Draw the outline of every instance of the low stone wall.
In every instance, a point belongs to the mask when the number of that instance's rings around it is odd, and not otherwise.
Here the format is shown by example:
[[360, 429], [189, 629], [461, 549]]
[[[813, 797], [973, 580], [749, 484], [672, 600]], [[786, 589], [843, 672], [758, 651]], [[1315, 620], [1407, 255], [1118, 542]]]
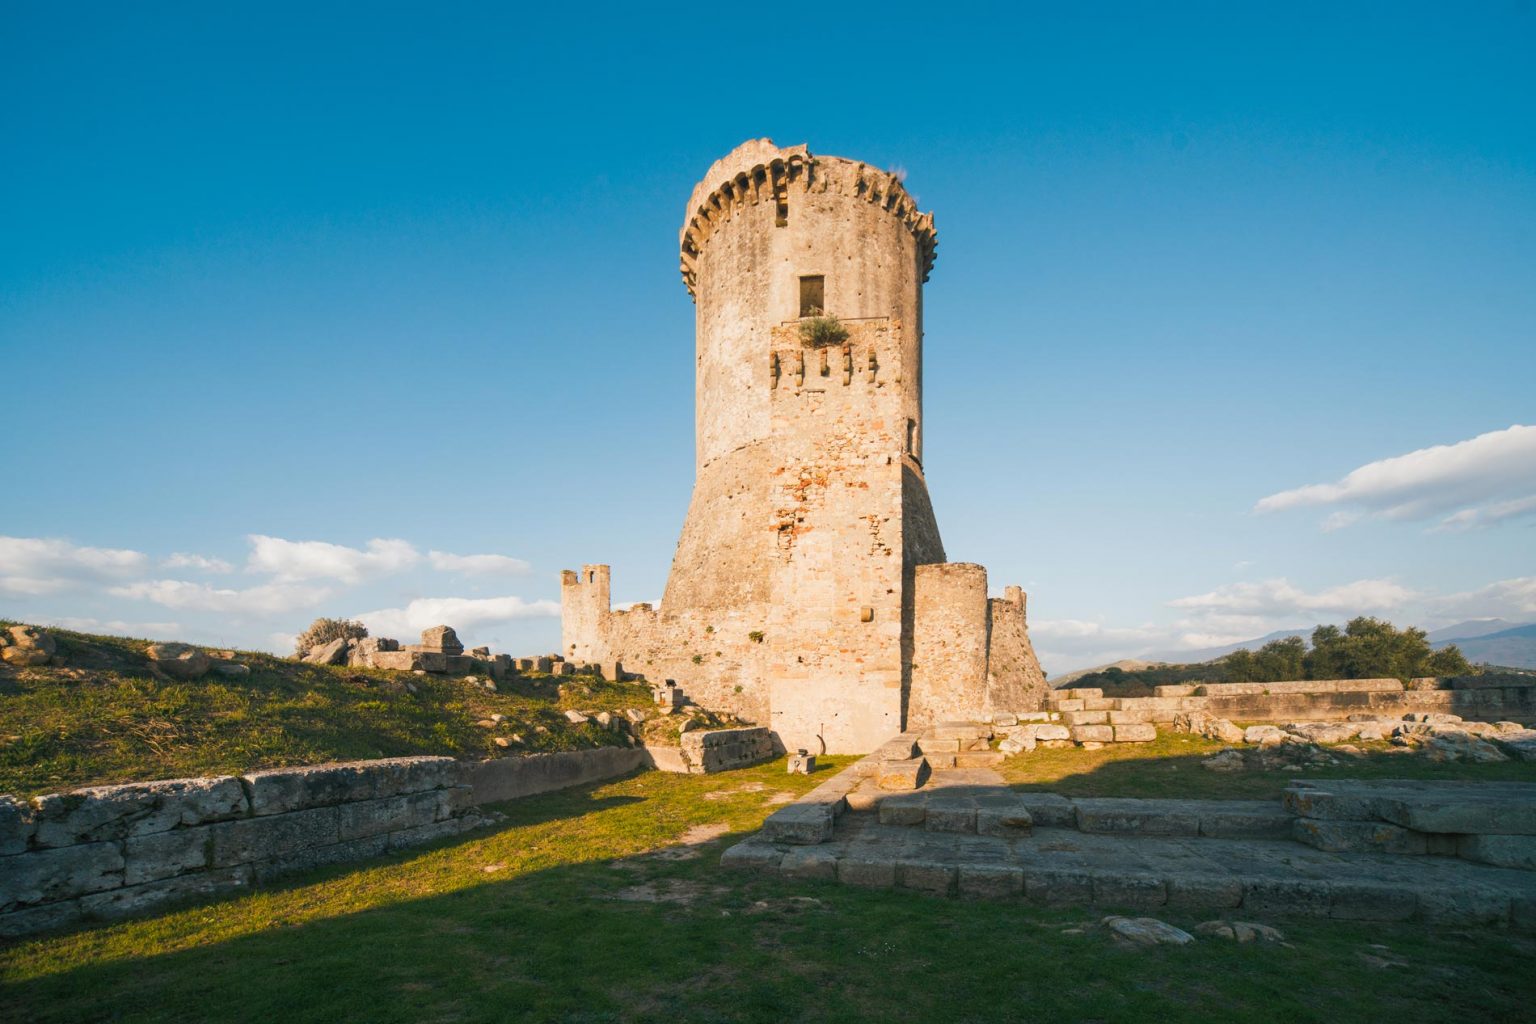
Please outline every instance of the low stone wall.
[[1407, 687], [1397, 679], [1294, 681], [1263, 683], [1191, 684], [1157, 686], [1153, 697], [1107, 697], [1098, 689], [1062, 689], [1048, 694], [1047, 707], [1060, 713], [1105, 712], [1110, 725], [1134, 723], [1171, 724], [1178, 714], [1201, 710], [1219, 718], [1246, 723], [1281, 723], [1343, 720], [1353, 715], [1401, 716], [1408, 713], [1445, 713], [1476, 721], [1514, 721], [1526, 724], [1536, 723], [1536, 682], [1466, 679], [1444, 680], [1416, 679]]
[[678, 747], [646, 746], [643, 751], [650, 765], [658, 770], [677, 773], [702, 774], [729, 770], [758, 764], [771, 759], [778, 753], [770, 730], [764, 726], [732, 729], [706, 730], [683, 733]]
[[111, 919], [146, 911], [171, 900], [236, 891], [289, 872], [327, 863], [357, 860], [462, 832], [485, 822], [475, 806], [611, 778], [645, 765], [644, 750], [600, 748], [466, 763], [447, 757], [411, 757], [251, 772], [245, 775], [169, 780], [85, 788], [23, 800], [0, 794], [0, 937], [14, 937], [90, 919]]
[[471, 789], [473, 803], [477, 805], [504, 801], [617, 777], [648, 766], [646, 752], [640, 748], [602, 748], [529, 755], [524, 757], [503, 758], [467, 764], [464, 776]]

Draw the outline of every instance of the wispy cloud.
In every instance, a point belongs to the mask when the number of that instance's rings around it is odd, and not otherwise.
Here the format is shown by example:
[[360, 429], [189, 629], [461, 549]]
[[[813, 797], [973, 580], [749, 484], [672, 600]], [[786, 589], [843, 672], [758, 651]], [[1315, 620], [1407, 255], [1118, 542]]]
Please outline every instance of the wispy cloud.
[[1282, 578], [1269, 580], [1228, 584], [1206, 593], [1177, 599], [1168, 603], [1170, 607], [1222, 613], [1270, 617], [1288, 617], [1312, 615], [1320, 613], [1363, 613], [1388, 611], [1401, 607], [1418, 596], [1417, 592], [1388, 579], [1366, 579], [1309, 592]]
[[191, 569], [223, 574], [233, 572], [234, 566], [226, 560], [194, 554], [177, 552], [167, 557], [160, 563], [163, 568], [182, 569]]
[[1447, 515], [1441, 525], [1451, 528], [1486, 525], [1536, 513], [1536, 426], [1514, 425], [1504, 430], [1489, 432], [1459, 443], [1429, 447], [1362, 465], [1336, 482], [1311, 484], [1267, 496], [1255, 504], [1254, 511], [1264, 513], [1313, 506], [1338, 506], [1337, 510], [1324, 521], [1324, 529], [1337, 529], [1367, 517], [1395, 520], [1418, 520]]
[[1447, 621], [1480, 618], [1503, 618], [1522, 622], [1536, 616], [1536, 576], [1525, 576], [1501, 580], [1473, 590], [1446, 595], [1429, 602], [1433, 613]]
[[251, 548], [247, 563], [247, 570], [271, 575], [280, 583], [312, 580], [332, 580], [346, 584], [354, 584], [411, 568], [421, 561], [420, 553], [407, 541], [396, 539], [375, 539], [368, 542], [366, 550], [320, 541], [293, 541], [259, 534], [249, 536]]
[[286, 583], [271, 583], [243, 589], [217, 588], [200, 583], [179, 580], [161, 579], [137, 582], [110, 588], [108, 592], [113, 596], [150, 602], [167, 608], [264, 616], [282, 614], [319, 605], [334, 595], [330, 588]]
[[458, 555], [432, 549], [428, 555], [431, 566], [438, 571], [480, 576], [511, 575], [527, 575], [531, 570], [530, 562], [505, 555], [491, 554]]
[[140, 572], [149, 560], [143, 553], [131, 550], [78, 546], [64, 539], [0, 536], [0, 592], [33, 596], [53, 593], [82, 585], [122, 579]]

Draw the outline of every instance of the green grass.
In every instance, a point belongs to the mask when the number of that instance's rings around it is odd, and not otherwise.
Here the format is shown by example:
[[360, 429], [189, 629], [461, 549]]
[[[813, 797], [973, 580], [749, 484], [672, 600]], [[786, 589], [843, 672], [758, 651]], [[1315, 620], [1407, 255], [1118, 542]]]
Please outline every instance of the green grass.
[[1109, 796], [1151, 798], [1256, 799], [1277, 798], [1292, 779], [1366, 778], [1494, 780], [1536, 781], [1536, 763], [1513, 761], [1492, 764], [1438, 763], [1410, 753], [1396, 752], [1387, 744], [1356, 744], [1364, 755], [1355, 759], [1335, 753], [1341, 763], [1331, 767], [1216, 772], [1202, 767], [1202, 760], [1225, 748], [1225, 744], [1189, 734], [1161, 731], [1155, 741], [1143, 744], [1107, 744], [1097, 751], [1077, 748], [1041, 749], [1005, 761], [1000, 771], [1015, 789], [1052, 791], [1069, 796]]
[[[158, 916], [0, 947], [0, 1017], [17, 1021], [449, 1021], [824, 1022], [890, 1020], [919, 1022], [1066, 1021], [1510, 1021], [1529, 1020], [1535, 940], [1519, 933], [1276, 919], [1290, 945], [1257, 947], [1203, 940], [1189, 947], [1126, 952], [1099, 935], [1064, 932], [1104, 915], [1105, 910], [1037, 908], [1022, 902], [981, 903], [719, 872], [719, 851], [762, 820], [775, 793], [804, 791], [829, 776], [789, 777], [780, 763], [705, 778], [651, 773], [503, 805], [509, 819], [493, 830], [358, 866], [325, 869], [221, 903], [183, 908]], [[700, 824], [729, 829], [690, 860], [658, 855]], [[620, 899], [639, 890], [673, 897], [656, 903]], [[1187, 927], [1199, 919], [1170, 912], [1163, 919]], [[1366, 956], [1402, 966], [1373, 967]]]
[[[593, 711], [652, 706], [645, 685], [610, 683], [594, 676], [538, 676], [501, 683], [496, 694], [458, 679], [370, 669], [311, 666], [259, 653], [241, 653], [252, 674], [237, 680], [211, 674], [187, 683], [153, 677], [143, 652], [149, 642], [52, 630], [65, 664], [0, 674], [0, 793], [31, 795], [72, 786], [199, 775], [326, 761], [431, 754], [472, 757], [613, 745], [616, 735], [593, 724], [571, 725], [561, 713], [567, 709]], [[524, 744], [507, 750], [496, 746], [493, 738], [521, 734]], [[490, 730], [474, 724], [496, 713], [509, 719]]]

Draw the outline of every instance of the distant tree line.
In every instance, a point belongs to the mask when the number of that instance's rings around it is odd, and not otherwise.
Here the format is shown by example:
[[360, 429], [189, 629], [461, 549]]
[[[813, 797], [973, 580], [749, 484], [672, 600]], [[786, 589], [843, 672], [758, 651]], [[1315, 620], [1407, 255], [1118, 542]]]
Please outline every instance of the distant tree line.
[[1317, 626], [1312, 633], [1310, 648], [1300, 636], [1270, 641], [1256, 651], [1238, 650], [1220, 659], [1225, 682], [1248, 682], [1372, 678], [1397, 678], [1405, 682], [1416, 677], [1469, 675], [1475, 670], [1455, 645], [1433, 651], [1423, 630], [1411, 627], [1400, 630], [1384, 620], [1363, 616], [1350, 620], [1343, 629], [1332, 625]]
[[1340, 627], [1329, 625], [1314, 628], [1310, 644], [1300, 636], [1270, 641], [1256, 650], [1243, 649], [1206, 663], [1161, 666], [1129, 671], [1113, 667], [1076, 678], [1070, 685], [1079, 688], [1098, 688], [1118, 696], [1150, 695], [1157, 685], [1215, 682], [1255, 682], [1392, 677], [1406, 681], [1419, 677], [1463, 676], [1478, 673], [1455, 645], [1433, 651], [1424, 631], [1413, 627], [1400, 630], [1387, 621], [1361, 616]]

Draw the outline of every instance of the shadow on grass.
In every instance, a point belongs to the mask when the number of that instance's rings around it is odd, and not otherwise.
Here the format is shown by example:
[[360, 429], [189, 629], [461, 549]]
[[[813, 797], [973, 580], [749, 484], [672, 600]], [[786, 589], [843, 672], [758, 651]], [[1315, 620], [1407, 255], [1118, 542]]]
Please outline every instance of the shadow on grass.
[[[774, 764], [721, 777], [663, 777], [648, 772], [499, 805], [509, 819], [496, 827], [364, 863], [320, 868], [245, 896], [28, 944], [0, 947], [0, 1018], [21, 1021], [667, 1021], [963, 1021], [1040, 1019], [1124, 1021], [1410, 1020], [1519, 1020], [1534, 992], [1527, 965], [1536, 948], [1525, 938], [1493, 932], [1430, 934], [1423, 926], [1296, 922], [1289, 946], [1259, 949], [1203, 940], [1192, 947], [1125, 951], [1090, 933], [1065, 932], [1104, 911], [1046, 909], [1015, 901], [985, 904], [720, 871], [717, 857], [768, 814]], [[1053, 788], [1066, 791], [1103, 771], [1114, 780], [1149, 760], [1138, 757], [1063, 776]], [[1414, 972], [1383, 970], [1361, 959], [1372, 943], [1386, 946]], [[729, 826], [726, 835], [686, 848], [676, 837], [712, 820]], [[724, 792], [731, 799], [706, 805], [703, 794]]]

